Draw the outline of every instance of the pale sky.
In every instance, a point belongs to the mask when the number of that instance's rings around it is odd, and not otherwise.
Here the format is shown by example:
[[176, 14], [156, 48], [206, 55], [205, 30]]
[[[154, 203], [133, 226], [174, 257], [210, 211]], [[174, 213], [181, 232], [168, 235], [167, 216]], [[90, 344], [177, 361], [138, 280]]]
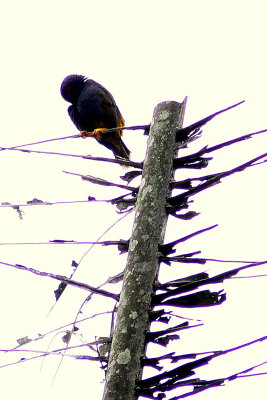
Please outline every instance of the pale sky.
[[[219, 110], [242, 100], [246, 103], [218, 117], [207, 125], [201, 139], [192, 145], [192, 152], [206, 145], [213, 145], [248, 133], [267, 128], [266, 105], [266, 69], [266, 5], [264, 1], [212, 1], [208, 0], [124, 1], [20, 1], [10, 2], [2, 2], [0, 20], [1, 39], [1, 146], [9, 147], [78, 133], [67, 114], [68, 104], [60, 97], [59, 88], [65, 76], [72, 73], [83, 74], [99, 82], [111, 91], [128, 125], [150, 124], [154, 108], [160, 101], [171, 100], [181, 101], [188, 95], [185, 126]], [[202, 255], [212, 258], [266, 261], [266, 165], [262, 164], [227, 179], [219, 185], [195, 197], [191, 209], [202, 214], [190, 222], [170, 219], [166, 240], [173, 240], [218, 222], [219, 227], [188, 242], [181, 247], [181, 252], [202, 250]], [[0, 203], [21, 204], [36, 198], [46, 201], [86, 200], [89, 195], [101, 199], [113, 198], [123, 191], [98, 187], [61, 171], [95, 175], [119, 183], [124, 170], [118, 166], [74, 158], [3, 151], [1, 157], [1, 188]], [[14, 348], [18, 338], [28, 336], [32, 338], [73, 321], [79, 308], [88, 293], [69, 287], [51, 314], [47, 315], [54, 302], [53, 292], [58, 282], [1, 266], [0, 292], [2, 329], [0, 335], [0, 349]], [[209, 309], [177, 310], [177, 314], [203, 320], [205, 326], [180, 333], [182, 339], [165, 351], [187, 352], [223, 349], [266, 335], [265, 299], [266, 277], [246, 279], [234, 279], [223, 284], [229, 298], [223, 305]], [[94, 241], [119, 217], [113, 207], [104, 203], [79, 204], [25, 207], [22, 221], [13, 209], [0, 207], [0, 243], [31, 242], [45, 242], [55, 239], [82, 241]], [[60, 357], [49, 357], [41, 367], [40, 359], [0, 369], [1, 391], [6, 398], [51, 399], [102, 399], [103, 374], [98, 365], [86, 361], [64, 360], [52, 385]], [[1, 245], [1, 262], [25, 265], [42, 271], [70, 275], [72, 260], [79, 261], [89, 245], [56, 246], [34, 245]], [[118, 256], [116, 249], [97, 247], [83, 259], [74, 279], [97, 285], [123, 270], [127, 255]], [[200, 175], [229, 169], [266, 152], [266, 136], [262, 134], [241, 144], [216, 152], [208, 169], [200, 171]], [[220, 359], [196, 374], [202, 378], [222, 377], [267, 360], [265, 342], [239, 353], [229, 361]], [[266, 376], [242, 379], [197, 395], [195, 399], [218, 400], [240, 397], [246, 400], [257, 393], [257, 400], [265, 399]], [[31, 147], [39, 150], [110, 157], [111, 153], [93, 140], [69, 139]], [[229, 269], [234, 265], [213, 263], [202, 266], [162, 266], [163, 276], [168, 280], [207, 270], [212, 274]], [[147, 139], [138, 131], [124, 133], [124, 141], [131, 150], [133, 161], [141, 161], [145, 153]], [[86, 340], [94, 340], [94, 336], [109, 336], [107, 320], [99, 318], [78, 325]], [[129, 239], [133, 216], [130, 215], [106, 235], [104, 239]], [[98, 298], [83, 309], [80, 319], [112, 307], [113, 302]], [[0, 367], [30, 354], [0, 354]], [[52, 336], [46, 339], [26, 348], [47, 350]], [[263, 266], [242, 275], [265, 274], [267, 268]], [[63, 347], [59, 334], [50, 348]], [[179, 176], [194, 176], [194, 171], [182, 171]], [[81, 344], [78, 337], [72, 344]], [[111, 286], [107, 290], [120, 290]]]

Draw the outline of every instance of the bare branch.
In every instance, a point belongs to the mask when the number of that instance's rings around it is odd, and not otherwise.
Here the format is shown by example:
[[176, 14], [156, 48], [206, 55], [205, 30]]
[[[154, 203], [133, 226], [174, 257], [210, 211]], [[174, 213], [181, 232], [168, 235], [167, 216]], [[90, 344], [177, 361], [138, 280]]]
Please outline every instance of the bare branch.
[[195, 195], [208, 188], [220, 183], [221, 179], [236, 173], [241, 172], [250, 167], [257, 165], [256, 162], [266, 157], [267, 157], [267, 152], [261, 155], [232, 169], [227, 171], [222, 172], [213, 174], [205, 177], [196, 178], [192, 178], [191, 181], [195, 180], [206, 181], [188, 190], [183, 193], [179, 194], [168, 199], [167, 208], [170, 213], [175, 216], [175, 212], [187, 207], [187, 201], [190, 197]]
[[108, 314], [113, 313], [113, 310], [109, 311], [106, 311], [97, 313], [90, 316], [82, 319], [80, 320], [76, 320], [72, 322], [56, 328], [52, 329], [52, 330], [42, 334], [38, 334], [38, 336], [32, 339], [28, 338], [28, 340], [21, 343], [19, 343], [19, 345], [11, 349], [7, 350], [8, 351], [15, 350], [30, 343], [41, 340], [47, 336], [65, 328], [71, 326], [75, 325], [75, 326], [82, 322], [87, 321], [94, 318]]
[[218, 227], [218, 223], [214, 225], [197, 231], [184, 237], [178, 239], [172, 242], [165, 244], [164, 244], [159, 247], [162, 254], [166, 255], [174, 252], [173, 247], [174, 247], [178, 244], [190, 239], [195, 236], [215, 228]]
[[117, 159], [113, 159], [102, 157], [95, 157], [88, 155], [87, 156], [83, 155], [70, 154], [66, 153], [54, 152], [42, 151], [26, 149], [12, 148], [2, 148], [2, 150], [21, 151], [19, 152], [30, 153], [38, 154], [55, 155], [60, 156], [73, 157], [96, 161], [102, 161], [106, 162], [111, 163], [128, 166], [137, 168], [142, 169], [142, 163], [134, 162], [129, 160]]
[[[103, 360], [106, 361], [105, 357], [98, 357], [83, 355], [75, 355], [66, 353], [66, 348], [64, 347], [65, 348], [61, 348], [50, 351], [35, 350], [27, 349], [0, 349], [0, 352], [4, 352], [6, 353], [11, 352], [15, 353], [16, 352], [37, 353], [39, 355], [28, 358], [24, 358], [19, 360], [18, 361], [3, 365], [0, 365], [0, 368], [3, 368], [14, 365], [19, 364], [36, 359], [36, 358], [40, 358], [52, 355], [63, 357], [69, 357], [77, 359], [86, 359], [92, 361], [99, 361]], [[88, 343], [84, 343], [79, 345], [71, 346], [68, 347], [68, 350], [76, 349], [78, 348], [85, 347], [90, 348], [90, 346], [103, 343], [101, 342], [103, 341], [93, 341], [95, 342]], [[64, 354], [61, 353], [64, 352]]]
[[123, 240], [117, 241], [104, 241], [102, 242], [98, 241], [94, 242], [86, 241], [63, 240], [59, 239], [55, 239], [48, 242], [13, 242], [0, 243], [0, 247], [2, 245], [76, 245], [74, 244], [79, 245], [90, 244], [94, 245], [111, 246], [111, 245], [122, 246], [126, 244], [128, 242]]
[[83, 200], [61, 201], [53, 202], [47, 201], [43, 201], [35, 198], [32, 200], [25, 202], [27, 203], [16, 204], [12, 204], [8, 202], [3, 202], [0, 204], [0, 208], [12, 208], [16, 210], [17, 212], [17, 209], [22, 207], [39, 206], [63, 205], [68, 204], [75, 204], [96, 202], [101, 203], [109, 203], [116, 204], [124, 199], [131, 194], [125, 194], [123, 195], [115, 198], [109, 199], [96, 199], [89, 195], [87, 200]]
[[132, 192], [135, 193], [139, 190], [138, 189], [137, 187], [133, 187], [126, 185], [119, 184], [113, 183], [98, 177], [94, 177], [90, 175], [85, 175], [71, 172], [65, 171], [61, 171], [64, 173], [81, 177], [82, 179], [90, 182], [96, 184], [104, 186], [111, 186], [121, 188]]
[[[238, 350], [241, 348], [249, 346], [257, 342], [267, 340], [267, 335], [240, 346], [238, 346], [225, 350], [214, 351], [213, 354], [186, 363], [171, 370], [159, 374], [143, 380], [139, 381], [138, 386], [138, 394], [149, 393], [152, 395], [155, 392], [163, 392], [171, 390], [178, 387], [190, 385], [194, 387], [194, 391], [188, 392], [179, 396], [176, 396], [169, 400], [180, 399], [193, 395], [208, 388], [220, 385], [227, 381], [237, 378], [238, 374], [241, 373], [248, 372], [257, 367], [266, 363], [266, 362], [257, 365], [240, 372], [227, 377], [228, 378], [221, 378], [211, 381], [202, 381], [197, 378], [190, 381], [186, 379], [195, 374], [195, 369], [208, 364], [214, 359], [227, 354], [230, 352]], [[197, 354], [192, 354], [192, 358], [196, 358]]]
[[[17, 149], [23, 147], [41, 144], [53, 141], [55, 141], [73, 138], [82, 138], [81, 134], [76, 134], [74, 135], [56, 138], [47, 139], [36, 142], [29, 143], [10, 147], [0, 147], [0, 151], [7, 150], [12, 150]], [[108, 129], [104, 131], [101, 131], [101, 134], [106, 134], [117, 131], [126, 130], [148, 130], [150, 125], [139, 125], [137, 126], [121, 127]], [[94, 137], [94, 132], [87, 132], [87, 137]]]
[[114, 300], [118, 302], [119, 296], [113, 293], [100, 289], [91, 286], [82, 282], [75, 281], [68, 278], [64, 276], [54, 274], [41, 271], [31, 268], [18, 264], [13, 264], [7, 263], [0, 261], [0, 264], [8, 266], [14, 268], [30, 272], [36, 275], [48, 277], [53, 279], [58, 280], [72, 286], [92, 292], [107, 297], [114, 299]]
[[236, 138], [219, 144], [211, 147], [206, 148], [204, 153], [209, 153], [217, 150], [230, 145], [246, 140], [251, 138], [256, 135], [267, 132], [267, 129], [263, 129], [265, 130], [262, 130], [247, 134]]
[[230, 279], [241, 271], [249, 268], [253, 268], [257, 266], [264, 265], [267, 263], [267, 261], [257, 262], [253, 263], [230, 270], [224, 272], [219, 274], [212, 277], [206, 276], [202, 276], [198, 274], [199, 278], [195, 280], [192, 280], [185, 278], [180, 279], [160, 285], [158, 285], [156, 289], [164, 288], [170, 286], [176, 286], [176, 288], [167, 290], [165, 293], [154, 295], [154, 304], [161, 305], [168, 304], [163, 302], [164, 300], [177, 295], [194, 290], [202, 286], [210, 284], [215, 284], [220, 283], [227, 279]]
[[198, 131], [201, 127], [218, 115], [238, 106], [239, 105], [245, 102], [244, 100], [240, 102], [221, 110], [214, 113], [186, 127], [178, 129], [176, 135], [176, 141], [178, 142], [182, 141], [189, 136], [190, 133]]

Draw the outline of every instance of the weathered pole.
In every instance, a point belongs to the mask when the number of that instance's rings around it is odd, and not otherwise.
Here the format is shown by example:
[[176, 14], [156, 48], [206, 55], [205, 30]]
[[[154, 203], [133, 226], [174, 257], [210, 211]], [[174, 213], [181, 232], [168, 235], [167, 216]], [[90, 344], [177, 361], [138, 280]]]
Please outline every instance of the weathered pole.
[[117, 318], [111, 346], [103, 400], [134, 400], [136, 380], [141, 377], [141, 358], [144, 354], [145, 344], [145, 334], [149, 327], [149, 312], [151, 305], [151, 295], [154, 281], [158, 271], [158, 246], [163, 241], [167, 217], [165, 209], [167, 196], [169, 191], [169, 185], [172, 174], [172, 167], [175, 150], [175, 131], [182, 126], [185, 104], [169, 101], [159, 104], [155, 109], [149, 135], [148, 146], [144, 163], [142, 179], [137, 199], [135, 217], [132, 234], [130, 241], [127, 264], [117, 313]]

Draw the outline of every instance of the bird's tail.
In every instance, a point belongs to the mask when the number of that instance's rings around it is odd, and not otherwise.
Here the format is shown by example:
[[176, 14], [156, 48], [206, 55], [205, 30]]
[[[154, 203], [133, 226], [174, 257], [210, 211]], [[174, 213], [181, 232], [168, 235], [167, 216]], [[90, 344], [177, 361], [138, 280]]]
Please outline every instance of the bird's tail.
[[108, 135], [107, 134], [103, 135], [100, 134], [99, 138], [97, 138], [98, 142], [105, 146], [107, 148], [111, 150], [116, 158], [118, 157], [127, 159], [128, 161], [130, 158], [130, 151], [127, 147], [122, 140], [121, 136], [120, 131], [116, 131], [116, 133]]
[[125, 159], [129, 160], [131, 152], [130, 151], [127, 147], [123, 141], [120, 136], [117, 136], [117, 139], [114, 147], [112, 150], [116, 158], [119, 157], [125, 158]]

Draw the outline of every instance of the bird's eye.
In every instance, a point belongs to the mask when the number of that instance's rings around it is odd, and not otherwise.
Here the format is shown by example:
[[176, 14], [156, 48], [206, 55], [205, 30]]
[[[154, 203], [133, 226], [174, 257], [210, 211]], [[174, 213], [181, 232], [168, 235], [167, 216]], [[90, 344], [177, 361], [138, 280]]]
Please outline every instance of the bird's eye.
[[61, 88], [61, 94], [64, 99], [65, 100], [69, 102], [73, 102], [71, 100], [72, 97], [71, 94], [71, 90], [70, 85], [62, 85]]

